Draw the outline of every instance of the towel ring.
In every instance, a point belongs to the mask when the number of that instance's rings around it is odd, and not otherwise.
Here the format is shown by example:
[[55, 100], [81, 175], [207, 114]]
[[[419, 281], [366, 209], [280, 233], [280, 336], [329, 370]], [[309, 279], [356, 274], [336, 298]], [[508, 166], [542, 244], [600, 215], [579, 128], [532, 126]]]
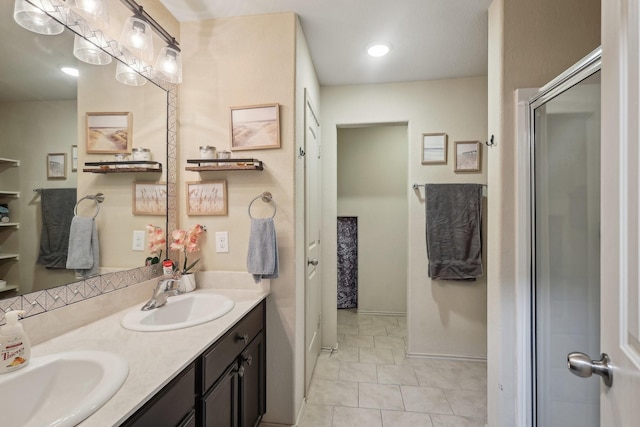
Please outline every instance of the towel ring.
[[251, 207], [256, 200], [261, 199], [263, 202], [268, 203], [272, 203], [274, 208], [274, 210], [273, 214], [270, 218], [274, 218], [276, 214], [277, 210], [277, 206], [270, 192], [263, 192], [262, 194], [254, 198], [250, 203], [248, 207], [248, 211], [249, 217], [253, 219], [254, 218], [251, 214]]
[[82, 198], [77, 202], [74, 208], [74, 215], [77, 216], [77, 208], [81, 201], [86, 200], [93, 200], [95, 203], [96, 207], [96, 211], [93, 217], [93, 219], [95, 219], [99, 213], [100, 207], [100, 202], [101, 204], [104, 200], [104, 196], [102, 193], [98, 193], [95, 195], [89, 195]]

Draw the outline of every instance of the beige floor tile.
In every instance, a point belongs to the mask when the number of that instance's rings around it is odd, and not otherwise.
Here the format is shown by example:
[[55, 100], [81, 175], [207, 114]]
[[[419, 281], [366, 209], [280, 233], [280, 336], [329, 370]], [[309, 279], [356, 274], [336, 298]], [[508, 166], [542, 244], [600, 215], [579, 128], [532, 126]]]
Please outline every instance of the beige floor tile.
[[483, 418], [487, 416], [487, 397], [485, 391], [464, 390], [456, 389], [444, 390], [444, 392], [452, 408], [455, 415], [471, 417]]
[[334, 408], [333, 427], [382, 427], [382, 423], [380, 411], [375, 409], [351, 408], [337, 406]]
[[359, 402], [358, 406], [362, 408], [404, 410], [404, 406], [402, 397], [399, 386], [395, 385], [389, 385], [365, 383], [359, 383]]
[[454, 414], [442, 389], [437, 388], [408, 386], [400, 386], [406, 410], [416, 412], [424, 412], [444, 414]]
[[338, 379], [342, 381], [367, 382], [377, 382], [377, 369], [375, 364], [350, 362], [340, 362], [340, 370]]
[[343, 347], [365, 347], [374, 348], [374, 341], [373, 336], [361, 335], [345, 335], [340, 345]]
[[406, 355], [406, 349], [391, 349], [394, 360], [395, 365], [411, 365]]
[[385, 325], [371, 325], [373, 324], [367, 325], [359, 325], [359, 335], [387, 336], [387, 330]]
[[353, 382], [337, 381], [320, 379], [312, 381], [310, 389], [308, 403], [318, 405], [338, 405], [356, 407], [358, 406], [358, 383]]
[[433, 422], [433, 427], [485, 427], [486, 423], [486, 419], [463, 417], [451, 415], [445, 415], [431, 414], [432, 424]]
[[388, 336], [397, 336], [405, 338], [408, 336], [406, 326], [393, 326], [387, 325], [386, 327]]
[[406, 366], [385, 364], [377, 364], [378, 384], [385, 384], [410, 385], [418, 386], [419, 384], [412, 366], [404, 365]]
[[374, 336], [374, 340], [375, 348], [400, 349], [404, 349], [406, 346], [404, 338], [395, 336]]
[[350, 325], [342, 325], [338, 324], [337, 329], [337, 333], [339, 334], [343, 334], [358, 335], [359, 333], [359, 327], [357, 324], [352, 326]]
[[393, 364], [394, 360], [393, 355], [390, 349], [366, 348], [359, 348], [359, 361], [362, 363], [372, 363], [389, 364]]
[[399, 326], [398, 322], [398, 318], [395, 316], [373, 316], [372, 323], [373, 325], [394, 326]]
[[359, 354], [358, 348], [352, 347], [340, 348], [339, 346], [338, 350], [334, 351], [331, 356], [332, 360], [345, 361], [354, 362], [358, 362]]
[[319, 357], [317, 361], [312, 380], [316, 379], [321, 379], [338, 380], [338, 378], [340, 367], [340, 361], [332, 358], [321, 358]]
[[426, 366], [413, 366], [416, 375], [420, 385], [428, 387], [447, 388], [455, 389], [460, 387], [458, 379], [460, 374], [454, 370], [443, 366], [439, 367]]
[[381, 412], [383, 424], [383, 427], [433, 427], [429, 414], [425, 413], [400, 411], [382, 410]]
[[473, 367], [464, 368], [457, 372], [458, 382], [461, 388], [467, 390], [486, 391], [487, 387], [487, 375], [486, 366], [471, 366]]
[[298, 427], [331, 427], [333, 419], [333, 406], [306, 404]]

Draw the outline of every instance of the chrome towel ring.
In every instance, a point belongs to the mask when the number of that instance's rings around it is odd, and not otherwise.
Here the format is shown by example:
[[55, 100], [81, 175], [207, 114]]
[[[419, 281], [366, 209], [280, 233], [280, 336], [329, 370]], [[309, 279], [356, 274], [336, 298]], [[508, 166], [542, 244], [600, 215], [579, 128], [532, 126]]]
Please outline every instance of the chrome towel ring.
[[254, 218], [251, 214], [251, 208], [253, 204], [256, 200], [260, 199], [264, 202], [273, 204], [273, 209], [274, 207], [273, 215], [269, 218], [274, 218], [276, 214], [277, 210], [277, 206], [270, 192], [263, 192], [263, 193], [253, 199], [250, 203], [248, 207], [248, 211], [249, 217], [253, 219]]
[[77, 208], [81, 201], [86, 200], [93, 200], [95, 203], [96, 211], [93, 217], [93, 219], [95, 219], [99, 213], [100, 208], [100, 204], [104, 201], [104, 194], [102, 193], [98, 193], [94, 195], [89, 195], [82, 198], [77, 202], [74, 208], [74, 215], [77, 216]]

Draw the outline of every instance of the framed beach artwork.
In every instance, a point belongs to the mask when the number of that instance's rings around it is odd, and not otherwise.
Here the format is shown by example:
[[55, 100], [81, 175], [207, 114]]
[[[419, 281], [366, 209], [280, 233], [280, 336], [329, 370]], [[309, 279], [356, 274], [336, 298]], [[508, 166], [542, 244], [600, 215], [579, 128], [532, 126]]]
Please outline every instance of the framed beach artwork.
[[422, 135], [422, 165], [443, 164], [447, 163], [447, 133], [426, 133]]
[[133, 189], [133, 214], [140, 215], [166, 215], [167, 209], [166, 201], [167, 191], [166, 183], [148, 182], [134, 182]]
[[47, 173], [47, 179], [67, 179], [67, 165], [66, 161], [67, 157], [66, 153], [48, 153], [46, 161]]
[[260, 105], [240, 107], [232, 107], [230, 119], [231, 151], [280, 148], [279, 121], [279, 104], [266, 104]]
[[479, 141], [455, 141], [455, 159], [454, 172], [458, 173], [475, 172], [480, 172], [481, 152], [481, 145]]
[[128, 112], [88, 112], [86, 115], [86, 152], [90, 154], [108, 154], [131, 153], [132, 145], [132, 113]]
[[205, 181], [187, 182], [187, 215], [227, 215], [228, 210], [227, 205], [227, 193], [226, 180], [218, 180], [214, 181]]

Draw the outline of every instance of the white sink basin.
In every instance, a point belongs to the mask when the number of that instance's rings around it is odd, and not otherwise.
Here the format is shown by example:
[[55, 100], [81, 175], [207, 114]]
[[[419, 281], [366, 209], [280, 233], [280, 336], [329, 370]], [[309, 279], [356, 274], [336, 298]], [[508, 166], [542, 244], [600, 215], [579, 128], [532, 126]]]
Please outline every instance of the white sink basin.
[[119, 389], [128, 375], [128, 362], [120, 356], [110, 353], [98, 351], [74, 351], [33, 358], [26, 367], [12, 372], [0, 375], [0, 424], [6, 427], [38, 427], [53, 426], [58, 427], [75, 426], [92, 414], [107, 402]]
[[234, 301], [225, 296], [211, 293], [189, 293], [169, 298], [166, 304], [158, 308], [147, 311], [142, 311], [137, 307], [128, 312], [121, 321], [123, 327], [130, 330], [147, 332], [152, 331], [165, 331], [190, 327], [216, 319], [223, 316], [232, 310], [235, 305]]

